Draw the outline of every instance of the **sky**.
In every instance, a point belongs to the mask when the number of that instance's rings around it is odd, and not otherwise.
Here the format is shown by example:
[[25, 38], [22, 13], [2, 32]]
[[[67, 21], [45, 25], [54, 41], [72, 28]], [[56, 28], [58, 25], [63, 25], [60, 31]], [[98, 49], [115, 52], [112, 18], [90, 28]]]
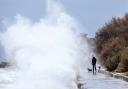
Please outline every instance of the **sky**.
[[[97, 32], [99, 28], [103, 26], [106, 22], [110, 21], [112, 17], [117, 16], [117, 17], [120, 16], [122, 17], [128, 10], [128, 0], [60, 0], [64, 6], [67, 13], [68, 13], [80, 23], [83, 28], [82, 30], [87, 34], [92, 37], [94, 37], [96, 32]], [[46, 4], [46, 0], [0, 0], [0, 28], [2, 31], [3, 27], [2, 29], [3, 23], [2, 25], [3, 19], [12, 19], [18, 14], [20, 14], [24, 16], [29, 18], [34, 21], [37, 21], [44, 16], [46, 9], [45, 11]]]

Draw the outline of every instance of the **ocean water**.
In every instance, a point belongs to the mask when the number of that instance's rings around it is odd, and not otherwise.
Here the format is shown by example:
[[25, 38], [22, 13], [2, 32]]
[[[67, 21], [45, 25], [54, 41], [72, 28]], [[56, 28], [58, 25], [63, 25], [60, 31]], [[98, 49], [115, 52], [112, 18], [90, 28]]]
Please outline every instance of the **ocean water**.
[[[11, 65], [9, 68], [5, 69], [1, 69], [0, 80], [0, 88], [3, 89], [57, 89], [77, 89], [77, 85], [76, 81], [81, 69], [81, 64], [84, 68], [84, 64], [87, 57], [84, 57], [87, 55], [86, 52], [87, 51], [81, 52], [81, 39], [80, 34], [78, 30], [80, 29], [78, 24], [76, 20], [66, 13], [63, 6], [60, 2], [59, 0], [47, 0], [47, 8], [46, 15], [43, 19], [42, 17], [39, 22], [33, 22], [29, 19], [23, 16], [19, 15], [15, 16], [15, 19], [8, 25], [6, 25], [6, 31], [0, 33], [0, 37], [1, 43], [5, 50], [5, 53], [7, 60]], [[85, 40], [85, 50], [87, 49], [87, 44]], [[85, 56], [82, 55], [84, 54]]]

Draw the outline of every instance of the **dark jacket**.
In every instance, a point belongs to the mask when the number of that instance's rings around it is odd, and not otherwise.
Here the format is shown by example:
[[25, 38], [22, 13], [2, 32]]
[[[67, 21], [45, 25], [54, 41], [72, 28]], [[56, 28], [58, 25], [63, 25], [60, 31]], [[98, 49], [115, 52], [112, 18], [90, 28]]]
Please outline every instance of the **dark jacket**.
[[94, 56], [92, 59], [92, 65], [95, 65], [97, 60]]

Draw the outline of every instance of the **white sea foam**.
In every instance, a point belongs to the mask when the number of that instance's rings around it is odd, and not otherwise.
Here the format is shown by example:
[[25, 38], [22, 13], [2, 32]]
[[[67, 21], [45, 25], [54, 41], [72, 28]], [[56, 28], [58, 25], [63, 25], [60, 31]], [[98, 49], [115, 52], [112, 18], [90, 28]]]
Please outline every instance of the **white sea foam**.
[[[8, 26], [6, 31], [2, 33], [1, 34], [1, 42], [5, 49], [6, 55], [12, 65], [15, 66], [15, 72], [11, 75], [16, 75], [10, 78], [13, 80], [15, 82], [9, 85], [9, 89], [77, 89], [76, 79], [79, 71], [82, 58], [82, 57], [79, 56], [83, 53], [80, 53], [80, 46], [79, 33], [75, 31], [77, 30], [75, 29], [79, 29], [76, 22], [75, 21], [72, 17], [65, 13], [62, 7], [58, 1], [50, 0], [48, 2], [48, 10], [45, 18], [43, 18], [38, 22], [33, 22], [26, 18], [19, 15], [18, 15], [13, 23]], [[84, 62], [83, 60], [82, 63]]]

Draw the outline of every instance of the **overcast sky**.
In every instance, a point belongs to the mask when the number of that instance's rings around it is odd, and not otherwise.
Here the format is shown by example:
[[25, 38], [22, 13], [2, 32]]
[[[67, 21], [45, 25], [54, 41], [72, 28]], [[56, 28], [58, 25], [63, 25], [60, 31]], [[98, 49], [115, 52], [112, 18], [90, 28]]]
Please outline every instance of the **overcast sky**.
[[[90, 35], [90, 36], [94, 36], [95, 32], [106, 22], [110, 20], [113, 16], [123, 16], [128, 10], [128, 0], [60, 0], [63, 4], [67, 12], [76, 19], [77, 19], [77, 21], [82, 24], [84, 28], [86, 33]], [[0, 0], [0, 20], [2, 23], [2, 19], [5, 18], [13, 18], [15, 15], [20, 14], [29, 18], [35, 21], [37, 21], [43, 16], [45, 12], [46, 2], [45, 0]]]

